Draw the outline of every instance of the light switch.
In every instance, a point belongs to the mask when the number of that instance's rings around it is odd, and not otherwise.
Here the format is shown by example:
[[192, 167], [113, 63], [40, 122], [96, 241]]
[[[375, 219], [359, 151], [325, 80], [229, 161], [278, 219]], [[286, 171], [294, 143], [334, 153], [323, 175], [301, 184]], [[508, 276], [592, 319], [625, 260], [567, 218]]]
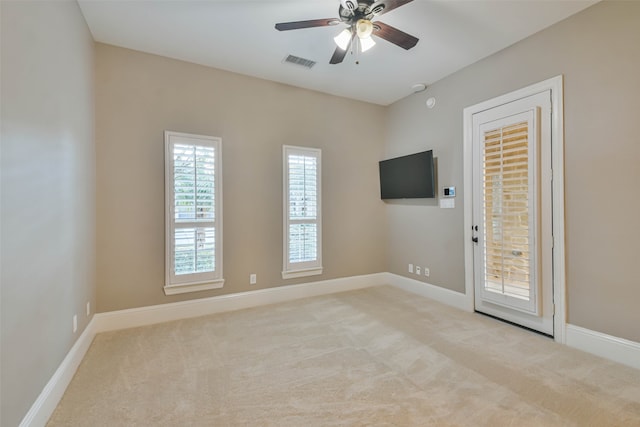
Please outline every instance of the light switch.
[[443, 187], [442, 197], [446, 197], [444, 198], [451, 197], [455, 197], [456, 195], [455, 185], [451, 187]]

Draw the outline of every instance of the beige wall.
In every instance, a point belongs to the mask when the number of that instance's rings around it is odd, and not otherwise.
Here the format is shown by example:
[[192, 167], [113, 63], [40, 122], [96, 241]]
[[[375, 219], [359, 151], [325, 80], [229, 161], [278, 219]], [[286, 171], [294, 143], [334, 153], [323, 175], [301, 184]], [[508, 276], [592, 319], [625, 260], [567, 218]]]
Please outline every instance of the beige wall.
[[[2, 426], [18, 424], [88, 322], [83, 309], [88, 300], [102, 312], [302, 282], [310, 279], [281, 280], [282, 239], [281, 144], [306, 145], [323, 149], [324, 274], [315, 280], [385, 271], [406, 275], [407, 262], [431, 268], [430, 283], [460, 291], [464, 289], [462, 218], [462, 108], [562, 73], [565, 77], [567, 275], [570, 323], [640, 342], [639, 280], [634, 268], [640, 257], [640, 228], [634, 226], [640, 207], [638, 194], [640, 146], [635, 126], [640, 110], [635, 98], [640, 91], [639, 2], [604, 2], [432, 85], [425, 93], [413, 95], [386, 108], [286, 86], [195, 65], [100, 44], [96, 46], [96, 78], [93, 82], [94, 45], [76, 4], [72, 2], [1, 2], [2, 155], [1, 162], [1, 264]], [[163, 131], [168, 129], [223, 137], [224, 175], [224, 289], [169, 297], [164, 295]], [[442, 210], [432, 201], [383, 203], [379, 199], [377, 160], [432, 148], [437, 158], [439, 184], [457, 186], [456, 210]], [[436, 109], [426, 110], [423, 102], [430, 96], [438, 98]], [[71, 334], [71, 316], [79, 314], [79, 332]], [[249, 273], [258, 273], [257, 286], [248, 285]], [[95, 105], [96, 145], [92, 142]]]
[[[95, 307], [95, 230], [93, 107], [93, 42], [77, 4], [73, 2], [1, 2], [1, 9], [1, 230], [1, 370], [2, 379], [0, 425], [17, 426], [89, 321], [84, 306], [88, 300]], [[78, 313], [78, 333], [72, 334], [72, 315]]]
[[[280, 285], [386, 271], [386, 244], [384, 206], [379, 197], [377, 162], [382, 156], [386, 110], [382, 107], [318, 93], [183, 62], [97, 43], [96, 84], [98, 311], [108, 311], [251, 290]], [[222, 137], [223, 144], [224, 234], [224, 276], [226, 280], [224, 289], [173, 296], [164, 296], [164, 148], [163, 133], [164, 129]], [[282, 280], [282, 144], [316, 147], [323, 149], [323, 275], [294, 280]], [[258, 285], [249, 286], [250, 273], [257, 273]]]
[[[455, 185], [459, 191], [454, 212], [430, 206], [388, 205], [390, 243], [389, 260], [391, 272], [405, 274], [407, 262], [421, 262], [431, 267], [432, 283], [459, 291], [464, 289], [463, 265], [462, 172], [462, 109], [468, 106], [560, 74], [565, 77], [565, 175], [568, 320], [571, 324], [640, 342], [640, 280], [636, 269], [640, 258], [640, 229], [637, 225], [640, 209], [640, 167], [640, 141], [637, 129], [640, 107], [637, 98], [640, 93], [640, 2], [607, 2], [596, 5], [523, 41], [434, 84], [424, 93], [408, 97], [390, 107], [386, 154], [400, 154], [432, 147], [438, 159], [440, 185]], [[430, 96], [437, 97], [437, 106], [432, 110], [425, 109], [424, 102]]]

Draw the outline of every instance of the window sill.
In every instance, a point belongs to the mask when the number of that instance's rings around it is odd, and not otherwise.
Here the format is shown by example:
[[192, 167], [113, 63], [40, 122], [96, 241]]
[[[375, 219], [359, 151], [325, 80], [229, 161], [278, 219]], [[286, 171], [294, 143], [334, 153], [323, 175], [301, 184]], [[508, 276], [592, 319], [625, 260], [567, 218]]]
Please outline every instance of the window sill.
[[307, 269], [297, 270], [282, 271], [282, 279], [289, 279], [303, 277], [318, 275], [322, 274], [324, 268], [320, 267]]
[[224, 283], [224, 279], [217, 279], [219, 280], [210, 281], [202, 283], [191, 283], [175, 285], [165, 285], [164, 290], [165, 295], [173, 295], [207, 290], [223, 288]]

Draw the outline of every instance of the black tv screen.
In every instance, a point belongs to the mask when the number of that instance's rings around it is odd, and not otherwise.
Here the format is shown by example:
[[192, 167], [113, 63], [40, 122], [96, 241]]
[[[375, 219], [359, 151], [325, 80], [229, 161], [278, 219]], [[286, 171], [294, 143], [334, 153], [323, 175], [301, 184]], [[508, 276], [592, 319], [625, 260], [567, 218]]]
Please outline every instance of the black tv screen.
[[434, 166], [432, 149], [411, 155], [380, 161], [379, 166], [380, 179], [381, 199], [424, 198], [435, 198]]

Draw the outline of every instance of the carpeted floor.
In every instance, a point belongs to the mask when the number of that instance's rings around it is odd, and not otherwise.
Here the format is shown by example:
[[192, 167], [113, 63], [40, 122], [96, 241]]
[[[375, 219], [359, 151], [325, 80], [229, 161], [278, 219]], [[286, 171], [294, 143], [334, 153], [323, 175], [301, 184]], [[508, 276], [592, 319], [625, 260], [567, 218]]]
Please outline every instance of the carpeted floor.
[[97, 335], [48, 426], [504, 426], [640, 426], [640, 372], [554, 343], [549, 338], [476, 314], [462, 312], [421, 297], [385, 286]]

